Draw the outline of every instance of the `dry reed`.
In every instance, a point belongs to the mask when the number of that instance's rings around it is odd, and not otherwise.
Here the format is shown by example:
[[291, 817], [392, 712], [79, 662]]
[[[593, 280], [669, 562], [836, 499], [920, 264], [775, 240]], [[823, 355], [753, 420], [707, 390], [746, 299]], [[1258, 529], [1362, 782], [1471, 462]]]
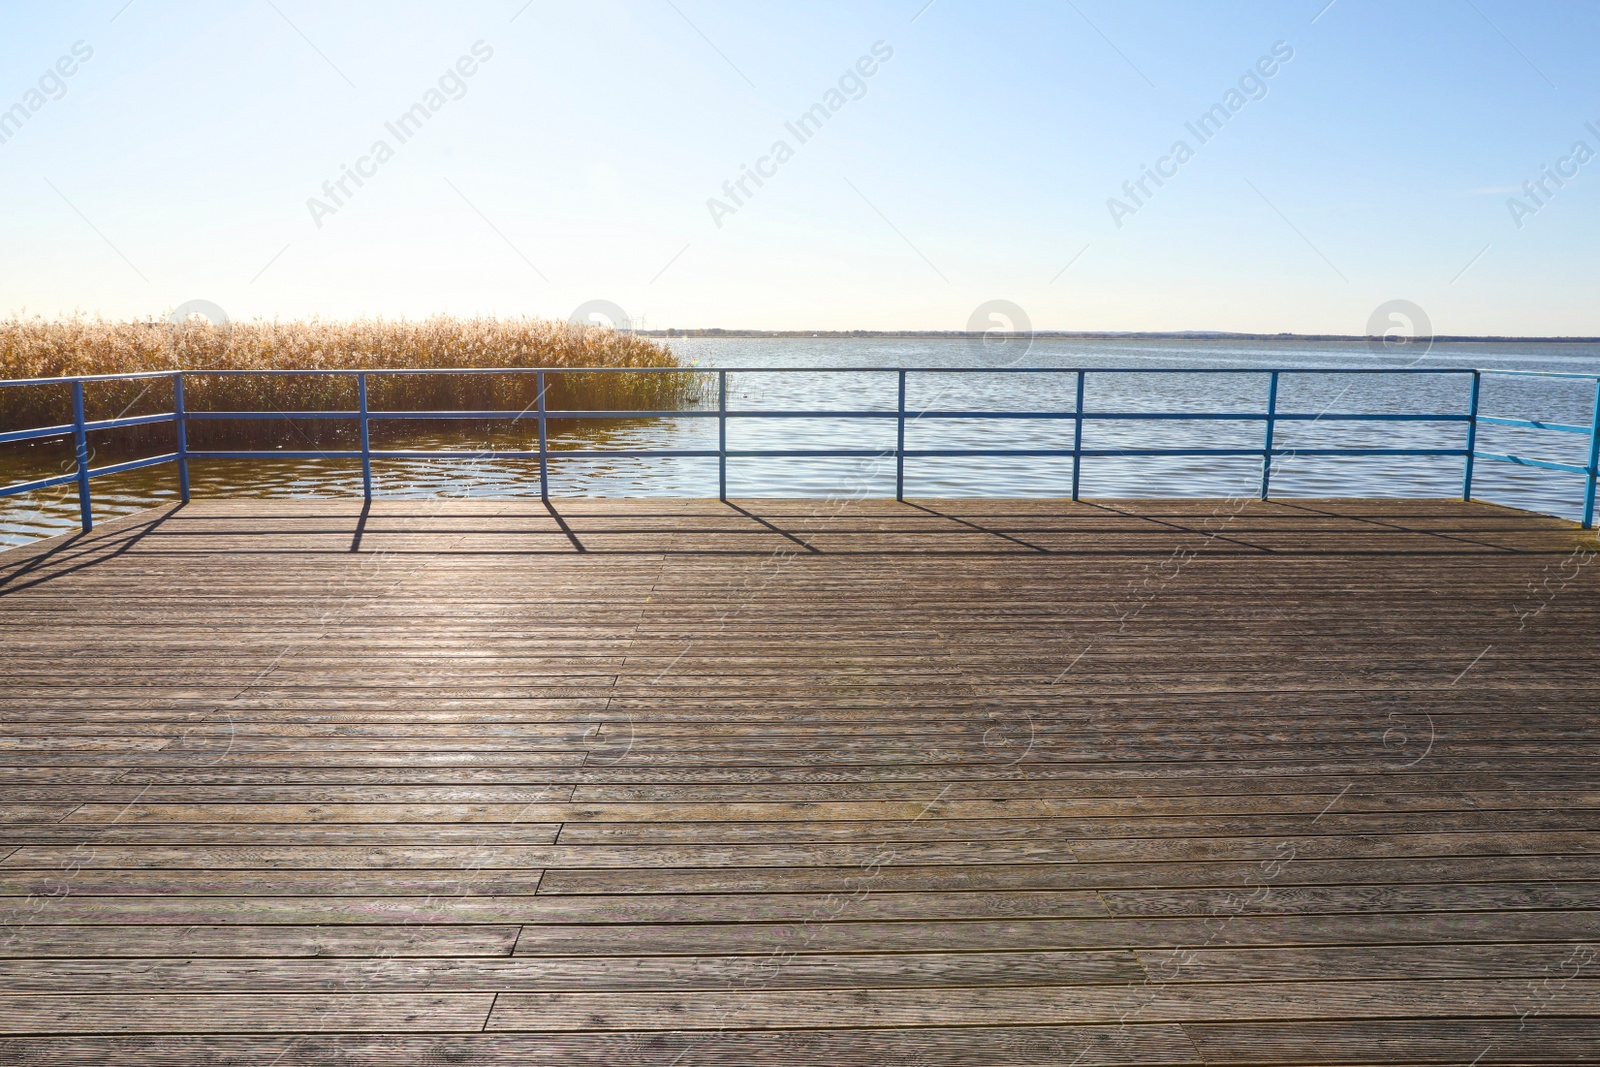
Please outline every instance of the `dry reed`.
[[[681, 365], [665, 344], [605, 328], [531, 319], [460, 319], [440, 316], [419, 321], [392, 320], [247, 322], [218, 326], [196, 319], [181, 324], [112, 322], [79, 318], [57, 321], [15, 318], [0, 322], [0, 378], [34, 378], [167, 370], [235, 370], [574, 367], [677, 367]], [[194, 421], [190, 429], [192, 448], [349, 445], [356, 431], [349, 420], [292, 419], [293, 411], [350, 410], [356, 406], [354, 376], [193, 376], [185, 376], [185, 401], [191, 411], [285, 411], [284, 421]], [[369, 405], [375, 410], [467, 410], [526, 411], [537, 407], [534, 375], [374, 375], [369, 381]], [[690, 407], [700, 395], [696, 376], [686, 373], [548, 375], [548, 409], [634, 410]], [[70, 394], [64, 386], [0, 387], [0, 430], [48, 426], [71, 421]], [[90, 419], [172, 410], [172, 390], [168, 381], [90, 383], [85, 400]], [[116, 432], [117, 444], [131, 446], [170, 441], [172, 427], [160, 425]], [[374, 432], [389, 436], [443, 425], [407, 422], [374, 422]], [[498, 432], [504, 424], [454, 424], [451, 432]]]

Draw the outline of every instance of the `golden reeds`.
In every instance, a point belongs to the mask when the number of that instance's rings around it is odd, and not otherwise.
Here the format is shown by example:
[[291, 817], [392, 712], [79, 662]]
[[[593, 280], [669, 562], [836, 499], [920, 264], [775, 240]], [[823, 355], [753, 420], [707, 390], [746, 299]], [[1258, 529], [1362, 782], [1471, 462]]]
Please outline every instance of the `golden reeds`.
[[[81, 318], [54, 321], [15, 318], [0, 322], [0, 378], [36, 378], [162, 370], [230, 370], [572, 367], [678, 367], [678, 360], [662, 343], [606, 328], [532, 319], [460, 319], [441, 316], [419, 321], [393, 320], [246, 322], [217, 326], [197, 319], [180, 324], [111, 322]], [[186, 377], [185, 401], [191, 411], [283, 411], [350, 410], [356, 406], [353, 376], [194, 376]], [[534, 375], [374, 375], [369, 382], [369, 406], [375, 410], [531, 410], [538, 402]], [[694, 375], [683, 373], [549, 375], [546, 400], [548, 409], [632, 410], [675, 409], [691, 405], [700, 392]], [[199, 421], [190, 424], [191, 447], [258, 447], [269, 442], [320, 446], [350, 443], [355, 430], [346, 420], [290, 420], [281, 421]], [[40, 427], [71, 421], [70, 398], [64, 386], [0, 387], [0, 430]], [[85, 388], [90, 419], [172, 410], [172, 386], [164, 382], [93, 383]], [[119, 443], [131, 444], [170, 439], [170, 425], [118, 433]], [[409, 422], [374, 422], [374, 432], [399, 433], [425, 425]]]

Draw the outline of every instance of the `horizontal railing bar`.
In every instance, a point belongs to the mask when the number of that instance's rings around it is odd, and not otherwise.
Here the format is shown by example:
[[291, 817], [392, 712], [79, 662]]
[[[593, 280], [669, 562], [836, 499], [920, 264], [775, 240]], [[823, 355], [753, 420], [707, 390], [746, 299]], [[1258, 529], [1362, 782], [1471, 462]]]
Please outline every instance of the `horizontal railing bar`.
[[12, 431], [0, 433], [0, 443], [5, 443], [73, 434], [75, 429], [72, 423], [35, 429]]
[[1272, 449], [1242, 447], [1207, 449], [1166, 448], [1034, 449], [944, 449], [906, 450], [905, 456], [944, 457], [965, 456], [1050, 455], [1063, 456], [1080, 455], [1090, 457], [1144, 456], [1293, 456], [1308, 455], [1331, 456], [1465, 456], [1466, 449], [1385, 449], [1381, 448], [1317, 449], [1276, 447]]
[[[1105, 412], [1085, 411], [1080, 415], [1084, 420], [1173, 421], [1245, 421], [1264, 422], [1268, 417], [1265, 413], [1201, 412]], [[1398, 421], [1421, 422], [1468, 422], [1472, 416], [1464, 414], [1426, 414], [1276, 413], [1271, 417], [1278, 421]], [[917, 413], [909, 410], [907, 414], [923, 418], [960, 419], [1073, 419], [1081, 417], [1077, 412], [998, 412], [925, 410]], [[749, 416], [749, 412], [730, 411], [729, 416]], [[887, 412], [891, 418], [895, 412]]]
[[[1081, 416], [1075, 411], [1057, 412], [971, 411], [917, 410], [908, 406], [905, 413], [908, 423], [920, 419], [1056, 419], [1072, 420]], [[729, 410], [729, 417], [806, 417], [804, 412], [774, 411], [776, 412]], [[900, 413], [894, 410], [862, 412], [863, 416], [898, 418]], [[837, 413], [829, 413], [827, 417], [847, 417]]]
[[[362, 373], [371, 376], [426, 375], [449, 374], [469, 375], [502, 374], [515, 375], [545, 373], [667, 373], [710, 374], [716, 370], [702, 367], [583, 367], [513, 367], [407, 368], [381, 368], [359, 369], [326, 368], [306, 369], [222, 369], [185, 371], [186, 376], [209, 377], [249, 377], [272, 376], [294, 377], [315, 376], [355, 376]], [[884, 368], [862, 368], [879, 371]], [[797, 371], [805, 368], [785, 368]], [[836, 368], [827, 368], [831, 373]]]
[[[88, 432], [174, 421], [176, 415], [168, 413], [118, 418], [85, 422], [84, 430]], [[74, 424], [69, 423], [39, 429], [12, 431], [0, 433], [0, 443], [5, 443], [35, 439], [71, 435], [75, 430]]]
[[1478, 459], [1486, 459], [1512, 463], [1517, 465], [1534, 467], [1579, 474], [1588, 475], [1588, 467], [1535, 459], [1509, 454], [1502, 454], [1474, 451], [1473, 456]]
[[[1323, 413], [1319, 414], [1303, 413], [1276, 413], [1273, 418], [1278, 421], [1380, 421], [1423, 422], [1470, 422], [1473, 417], [1469, 414], [1387, 413]], [[1265, 417], [1257, 415], [1258, 420]]]
[[[366, 454], [375, 459], [537, 459], [540, 453], [536, 450], [373, 450]], [[293, 458], [302, 459], [360, 459], [364, 453], [358, 450], [334, 450], [200, 451], [190, 450], [186, 455], [192, 460]], [[715, 458], [719, 453], [714, 449], [692, 450], [551, 450], [545, 454], [551, 457], [684, 457]]]
[[[1011, 456], [1070, 456], [1076, 454], [1099, 457], [1132, 456], [1285, 456], [1308, 455], [1333, 456], [1465, 456], [1465, 448], [1330, 448], [1324, 449], [1243, 447], [1237, 448], [1109, 448], [1076, 450], [1067, 448], [954, 449], [906, 449], [903, 454], [908, 457]], [[538, 459], [538, 450], [487, 449], [483, 450], [373, 450], [367, 454], [376, 459]], [[551, 449], [545, 454], [551, 458], [655, 457], [676, 458], [716, 458], [720, 453], [715, 449]], [[289, 458], [360, 459], [360, 450], [256, 450], [252, 451], [188, 451], [190, 460]], [[894, 455], [892, 447], [845, 449], [729, 449], [725, 454], [731, 457], [758, 458], [834, 457], [839, 458]]]
[[711, 375], [722, 373], [759, 374], [819, 373], [828, 374], [1002, 374], [1146, 374], [1266, 374], [1275, 369], [1281, 374], [1404, 374], [1471, 375], [1474, 368], [1456, 367], [1431, 368], [1303, 367], [1277, 368], [1232, 367], [1208, 368], [1115, 366], [1107, 367], [824, 367], [621, 367], [500, 367], [344, 369], [340, 368], [290, 369], [224, 369], [183, 371], [185, 375], [206, 377], [241, 376], [328, 376], [364, 374], [374, 376], [457, 374], [467, 375], [500, 374], [580, 374], [653, 373]]
[[[896, 451], [893, 445], [874, 448], [844, 449], [728, 449], [725, 454], [731, 458], [889, 458], [895, 456]], [[915, 455], [914, 451], [906, 450], [902, 454], [908, 457]]]
[[1505, 369], [1481, 369], [1477, 372], [1484, 375], [1507, 376], [1523, 376], [1561, 378], [1592, 381], [1600, 381], [1600, 375], [1577, 372], [1569, 372]]
[[[174, 461], [178, 458], [176, 452], [133, 460], [90, 469], [87, 473], [89, 478], [93, 478], [116, 474]], [[69, 483], [77, 480], [76, 472], [69, 474], [61, 475], [15, 485], [0, 487], [0, 498]]]
[[[539, 459], [540, 451], [532, 450], [434, 451], [422, 450], [372, 450], [369, 455], [376, 459], [495, 458]], [[577, 450], [551, 449], [544, 454], [552, 458], [580, 456], [585, 457], [620, 457], [713, 458], [719, 455], [717, 449], [681, 449], [647, 450], [626, 449], [612, 450]]]
[[1588, 427], [1564, 424], [1548, 423], [1535, 420], [1525, 420], [1499, 417], [1481, 416], [1477, 417], [1477, 422], [1563, 432], [1578, 433], [1588, 436], [1592, 430]]
[[358, 419], [360, 416], [358, 411], [289, 411], [259, 412], [253, 411], [239, 412], [203, 411], [187, 410], [184, 415], [189, 421], [206, 420], [254, 420], [277, 419]]
[[[468, 410], [368, 411], [368, 420], [434, 420], [473, 419], [499, 421], [537, 419], [537, 409], [531, 408], [522, 410]], [[186, 412], [186, 417], [197, 420], [328, 419], [360, 419], [360, 411], [308, 411], [290, 410], [277, 412], [199, 411]], [[695, 409], [673, 410], [584, 410], [547, 412], [548, 418], [717, 418], [718, 412]]]
[[[367, 414], [370, 419], [444, 419], [537, 420], [538, 412], [536, 406], [524, 410], [510, 411], [476, 411], [454, 410], [432, 411], [372, 411]], [[640, 418], [716, 418], [718, 414], [715, 410], [692, 409], [644, 410], [611, 410], [592, 409], [568, 411], [547, 410], [546, 418], [588, 418], [611, 419]]]
[[1264, 450], [1260, 448], [1176, 449], [1084, 449], [1078, 450], [1067, 448], [1013, 448], [1009, 449], [907, 449], [904, 453], [907, 457], [1014, 456], [1068, 456], [1079, 455], [1087, 457], [1135, 456], [1262, 456]]
[[116, 474], [174, 461], [178, 458], [176, 452], [89, 469], [88, 473], [90, 478]]
[[0, 498], [36, 491], [74, 482], [78, 479], [76, 473], [69, 473], [28, 482], [16, 483], [8, 486], [0, 487]]
[[[1181, 421], [1265, 421], [1262, 413], [1200, 412], [1087, 412], [907, 410], [907, 418], [926, 419], [1072, 420]], [[469, 410], [450, 409], [419, 411], [369, 411], [368, 419], [403, 420], [517, 420], [537, 417], [532, 410]], [[894, 410], [851, 409], [833, 410], [728, 410], [727, 418], [840, 419], [896, 419], [900, 415]], [[714, 410], [616, 410], [578, 409], [546, 411], [548, 419], [719, 418], [724, 414]], [[1273, 416], [1280, 421], [1360, 421], [1467, 422], [1472, 416], [1464, 414], [1418, 414], [1286, 413]], [[190, 420], [359, 419], [359, 411], [225, 411], [190, 411], [185, 414]], [[172, 419], [170, 414], [148, 420]], [[100, 424], [89, 424], [88, 429], [100, 429]], [[72, 432], [69, 424], [63, 432]]]
[[89, 421], [85, 423], [85, 430], [90, 432], [104, 430], [168, 422], [173, 422], [176, 416], [173, 412], [138, 416], [123, 417], [101, 420]]
[[22, 379], [0, 379], [0, 386], [36, 386], [43, 385], [129, 380], [144, 380], [171, 377], [193, 372], [177, 370], [162, 371], [130, 372], [126, 373]]
[[[469, 419], [503, 421], [527, 419], [537, 421], [537, 408], [517, 410], [465, 410], [461, 409], [373, 411], [367, 413], [368, 420], [436, 420]], [[636, 418], [717, 418], [718, 412], [698, 409], [670, 409], [666, 410], [597, 410], [547, 411], [548, 418], [594, 418], [613, 419]], [[206, 420], [249, 419], [360, 419], [360, 411], [291, 411], [273, 412], [195, 411], [186, 413], [188, 418]]]
[[359, 459], [362, 454], [359, 450], [210, 450], [203, 451], [190, 449], [186, 454], [191, 461], [206, 459], [253, 459], [276, 458], [321, 459], [343, 459], [348, 458]]
[[1414, 449], [1398, 448], [1317, 448], [1279, 447], [1271, 450], [1271, 455], [1282, 456], [1450, 456], [1465, 457], [1468, 451], [1464, 448]]

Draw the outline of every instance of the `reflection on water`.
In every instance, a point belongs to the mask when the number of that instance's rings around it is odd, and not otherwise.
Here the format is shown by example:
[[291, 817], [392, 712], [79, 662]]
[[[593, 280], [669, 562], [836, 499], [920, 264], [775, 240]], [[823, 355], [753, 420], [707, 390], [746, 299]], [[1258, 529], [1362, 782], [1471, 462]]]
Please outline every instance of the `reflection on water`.
[[[1040, 367], [1340, 367], [1384, 365], [1361, 343], [1038, 340], [1020, 363]], [[995, 355], [976, 339], [674, 339], [672, 347], [701, 367], [988, 367]], [[1461, 490], [1460, 457], [1345, 458], [1298, 455], [1280, 459], [1272, 475], [1273, 495], [1449, 497]], [[1463, 413], [1469, 392], [1467, 377], [1295, 375], [1280, 380], [1280, 413]], [[1260, 488], [1260, 459], [1248, 457], [1112, 457], [1085, 459], [1080, 491], [1097, 497], [1252, 495]], [[1268, 376], [1194, 373], [1089, 376], [1084, 408], [1091, 412], [1262, 412]], [[908, 458], [905, 491], [913, 496], [1063, 496], [1071, 491], [1072, 465], [1069, 457]], [[551, 463], [551, 493], [560, 496], [705, 496], [717, 493], [715, 458], [567, 458]], [[893, 455], [867, 458], [730, 458], [730, 496], [893, 495]], [[729, 409], [895, 410], [896, 376], [887, 372], [813, 375], [756, 373], [729, 375]], [[537, 460], [375, 460], [375, 494], [393, 497], [537, 495]], [[359, 465], [353, 461], [281, 460], [192, 463], [193, 496], [359, 496]], [[910, 377], [906, 404], [910, 410], [1073, 410], [1075, 375], [928, 375]], [[734, 419], [728, 426], [729, 449], [846, 448], [893, 450], [894, 419]], [[1466, 432], [1463, 424], [1285, 422], [1278, 423], [1274, 444], [1287, 448], [1461, 448]], [[1261, 447], [1261, 422], [1090, 422], [1085, 422], [1084, 448]], [[1071, 448], [1072, 421], [926, 420], [908, 424], [906, 448]], [[1593, 383], [1575, 380], [1484, 378], [1481, 412], [1588, 426], [1592, 417]], [[606, 424], [552, 433], [551, 449], [716, 449], [716, 420], [684, 418]], [[1582, 477], [1479, 461], [1473, 495], [1531, 510], [1577, 518], [1584, 493]], [[1438, 344], [1418, 365], [1600, 372], [1600, 345]], [[75, 488], [70, 486], [0, 501], [0, 544], [70, 531], [78, 522]], [[168, 465], [95, 480], [92, 494], [97, 518], [132, 512], [176, 497], [176, 470]], [[1478, 447], [1581, 464], [1587, 461], [1587, 436], [1480, 426]], [[34, 447], [0, 446], [0, 485], [72, 470], [69, 446], [58, 442]], [[536, 448], [532, 421], [483, 441], [432, 433], [383, 444], [389, 448]]]

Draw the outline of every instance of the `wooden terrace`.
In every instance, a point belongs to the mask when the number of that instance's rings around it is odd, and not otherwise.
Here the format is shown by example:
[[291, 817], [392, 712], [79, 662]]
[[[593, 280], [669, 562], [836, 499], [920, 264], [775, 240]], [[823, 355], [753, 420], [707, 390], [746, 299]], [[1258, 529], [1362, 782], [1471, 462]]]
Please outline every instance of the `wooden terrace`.
[[1487, 1064], [1600, 1062], [1600, 580], [1592, 535], [1556, 518], [1452, 501], [423, 500], [198, 500], [0, 554], [0, 946], [0, 1064], [233, 1065], [1004, 1067], [1128, 1064]]

